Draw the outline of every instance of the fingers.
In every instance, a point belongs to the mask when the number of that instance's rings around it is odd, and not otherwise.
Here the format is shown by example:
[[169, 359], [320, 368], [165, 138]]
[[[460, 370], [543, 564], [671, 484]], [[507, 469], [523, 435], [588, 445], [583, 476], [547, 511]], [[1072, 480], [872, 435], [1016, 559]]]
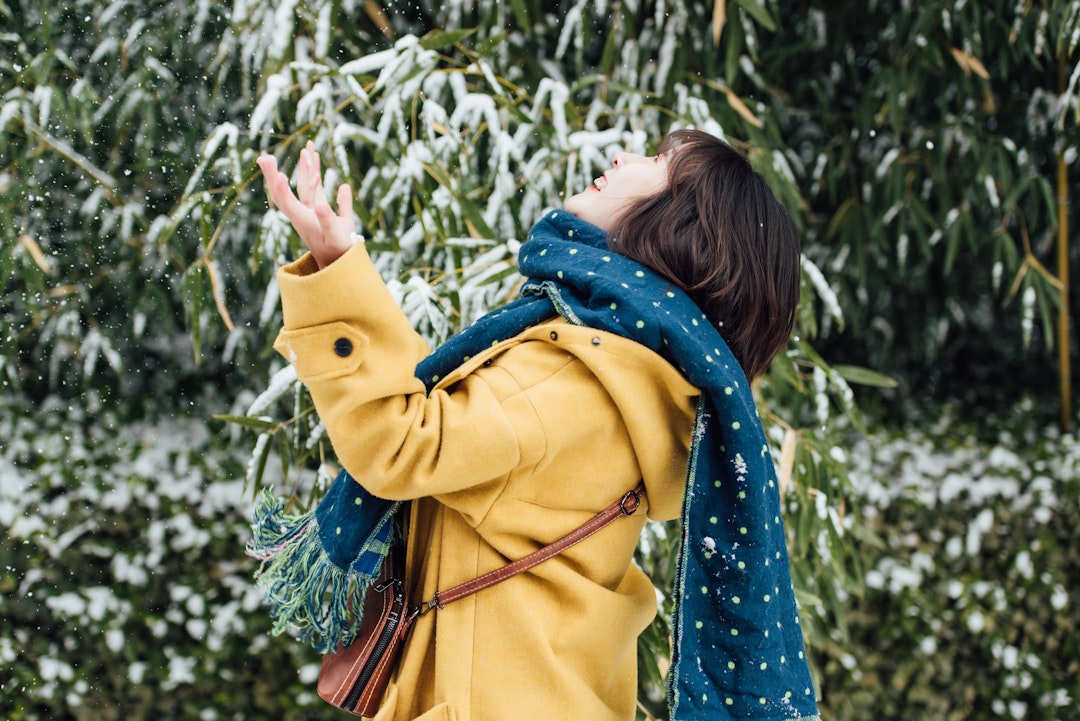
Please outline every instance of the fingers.
[[311, 169], [311, 165], [309, 157], [309, 148], [305, 147], [300, 153], [297, 169], [297, 194], [300, 202], [310, 207], [312, 204], [313, 196], [311, 190], [311, 182], [312, 178]]
[[336, 193], [337, 213], [332, 210], [326, 199], [321, 181], [321, 165], [313, 144], [309, 142], [301, 152], [298, 174], [297, 193], [293, 192], [288, 176], [278, 169], [276, 159], [269, 155], [259, 156], [257, 163], [264, 177], [268, 198], [288, 219], [305, 245], [313, 253], [320, 269], [333, 262], [348, 250], [354, 243], [355, 222], [353, 215], [352, 188], [346, 184], [339, 186]]
[[355, 226], [352, 211], [352, 191], [350, 185], [344, 184], [338, 188], [337, 195], [338, 210], [336, 215], [326, 201], [317, 201], [314, 210], [328, 245], [349, 247], [353, 243], [352, 236], [355, 230]]
[[338, 214], [340, 218], [347, 219], [350, 224], [353, 222], [353, 202], [352, 197], [353, 195], [351, 187], [347, 184], [343, 184], [338, 188], [337, 197]]
[[321, 157], [315, 149], [313, 142], [309, 141], [305, 149], [308, 154], [310, 171], [312, 175], [310, 182], [313, 202], [324, 199], [325, 195], [322, 184], [321, 165]]
[[297, 193], [300, 201], [309, 207], [313, 207], [316, 202], [323, 197], [323, 193], [321, 177], [321, 165], [320, 158], [312, 141], [308, 141], [301, 151], [298, 167]]
[[277, 206], [278, 204], [275, 199], [273, 187], [275, 179], [278, 173], [277, 169], [276, 158], [270, 155], [262, 155], [257, 159], [257, 163], [262, 173], [269, 200], [272, 206]]
[[288, 177], [277, 168], [276, 159], [269, 155], [259, 156], [257, 162], [264, 177], [264, 181], [268, 197], [272, 205], [286, 213], [291, 218], [301, 208], [306, 207], [299, 203], [290, 186]]
[[318, 251], [312, 250], [321, 269], [340, 258], [354, 243], [355, 226], [352, 214], [352, 189], [347, 185], [343, 185], [338, 188], [337, 196], [338, 210], [336, 215], [325, 201], [318, 201], [314, 209], [322, 234], [322, 243]]

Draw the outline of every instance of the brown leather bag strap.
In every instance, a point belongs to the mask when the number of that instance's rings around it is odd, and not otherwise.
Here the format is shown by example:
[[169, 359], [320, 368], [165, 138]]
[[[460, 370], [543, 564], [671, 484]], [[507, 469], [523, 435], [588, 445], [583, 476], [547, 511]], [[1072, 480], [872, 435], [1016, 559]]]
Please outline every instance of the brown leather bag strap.
[[432, 611], [524, 572], [544, 562], [591, 536], [620, 517], [633, 515], [638, 509], [645, 494], [644, 482], [639, 482], [635, 488], [578, 528], [560, 539], [524, 557], [474, 579], [434, 594], [432, 599], [413, 606], [408, 616], [409, 622]]

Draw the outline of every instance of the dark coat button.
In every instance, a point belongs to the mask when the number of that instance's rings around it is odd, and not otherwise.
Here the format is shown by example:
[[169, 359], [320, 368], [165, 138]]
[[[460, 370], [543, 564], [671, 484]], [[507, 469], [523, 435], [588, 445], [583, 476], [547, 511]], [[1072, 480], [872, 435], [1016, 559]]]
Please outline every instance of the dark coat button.
[[558, 333], [554, 331], [550, 332], [550, 337], [552, 341], [557, 341], [558, 339]]
[[349, 356], [353, 349], [353, 343], [347, 338], [339, 338], [334, 343], [334, 352], [340, 357], [344, 358]]

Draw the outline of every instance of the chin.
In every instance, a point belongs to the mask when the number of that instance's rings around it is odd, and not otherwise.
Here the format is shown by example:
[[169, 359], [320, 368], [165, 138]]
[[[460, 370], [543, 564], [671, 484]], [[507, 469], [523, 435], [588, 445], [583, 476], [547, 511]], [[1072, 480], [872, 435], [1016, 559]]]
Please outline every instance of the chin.
[[611, 231], [608, 225], [608, 218], [598, 217], [601, 214], [596, 212], [594, 205], [587, 196], [596, 190], [587, 190], [570, 197], [565, 202], [563, 208], [580, 219], [598, 227], [607, 232]]

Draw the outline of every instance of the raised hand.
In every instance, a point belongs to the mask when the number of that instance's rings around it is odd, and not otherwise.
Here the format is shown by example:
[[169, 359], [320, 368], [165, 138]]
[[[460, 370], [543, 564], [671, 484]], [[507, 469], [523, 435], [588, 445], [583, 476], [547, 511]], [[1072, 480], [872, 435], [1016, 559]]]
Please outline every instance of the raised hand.
[[345, 253], [355, 243], [355, 223], [352, 210], [352, 188], [347, 184], [341, 184], [336, 193], [338, 211], [336, 215], [326, 201], [321, 179], [320, 160], [313, 143], [309, 142], [301, 152], [296, 195], [291, 189], [288, 177], [278, 169], [276, 159], [269, 155], [260, 156], [257, 162], [263, 174], [270, 202], [283, 212], [315, 259], [321, 270]]

